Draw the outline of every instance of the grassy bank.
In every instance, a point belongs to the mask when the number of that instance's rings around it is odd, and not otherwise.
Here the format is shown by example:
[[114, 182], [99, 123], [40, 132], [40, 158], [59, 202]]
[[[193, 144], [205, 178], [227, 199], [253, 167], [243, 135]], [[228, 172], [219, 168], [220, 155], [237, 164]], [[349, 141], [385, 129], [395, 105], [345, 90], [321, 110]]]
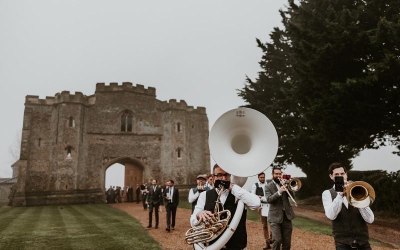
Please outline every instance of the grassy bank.
[[0, 243], [1, 249], [161, 249], [157, 242], [153, 240], [138, 222], [127, 214], [106, 205], [69, 205], [65, 206], [55, 206], [21, 207], [14, 208], [6, 207], [0, 207]]

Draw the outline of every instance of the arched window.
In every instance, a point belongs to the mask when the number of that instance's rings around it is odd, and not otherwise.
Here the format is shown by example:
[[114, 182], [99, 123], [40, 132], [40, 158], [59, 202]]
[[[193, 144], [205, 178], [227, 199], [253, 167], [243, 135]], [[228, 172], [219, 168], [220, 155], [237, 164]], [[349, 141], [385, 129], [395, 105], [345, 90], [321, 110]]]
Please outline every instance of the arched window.
[[132, 123], [133, 117], [132, 113], [128, 111], [124, 111], [124, 112], [121, 116], [121, 132], [132, 132]]
[[69, 118], [69, 126], [70, 128], [74, 128], [75, 126], [75, 122], [73, 117], [71, 115]]

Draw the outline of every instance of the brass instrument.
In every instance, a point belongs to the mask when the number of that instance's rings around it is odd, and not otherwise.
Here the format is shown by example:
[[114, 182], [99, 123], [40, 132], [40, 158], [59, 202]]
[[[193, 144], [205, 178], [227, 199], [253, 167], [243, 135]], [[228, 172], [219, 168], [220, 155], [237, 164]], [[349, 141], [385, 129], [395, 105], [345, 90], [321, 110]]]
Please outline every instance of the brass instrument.
[[[209, 149], [214, 161], [226, 171], [231, 174], [231, 182], [243, 187], [247, 177], [252, 176], [264, 171], [273, 161], [278, 151], [278, 136], [275, 128], [270, 120], [263, 114], [253, 109], [241, 107], [242, 108], [233, 109], [220, 116], [214, 124], [210, 132], [209, 139]], [[216, 206], [217, 212], [214, 213], [214, 218], [209, 222], [203, 222], [187, 231], [185, 240], [189, 244], [193, 244], [194, 249], [198, 250], [202, 249], [213, 250], [217, 250], [223, 248], [236, 230], [244, 210], [244, 201], [238, 200], [236, 211], [230, 221], [230, 212], [226, 210], [218, 210], [221, 204], [218, 197]], [[209, 242], [219, 237], [213, 244], [209, 244]], [[220, 230], [217, 236], [214, 230]]]
[[283, 175], [279, 180], [282, 186], [284, 186], [287, 193], [289, 197], [295, 206], [297, 206], [297, 203], [292, 196], [289, 191], [289, 190], [295, 192], [299, 191], [302, 186], [300, 179], [296, 178], [291, 178], [291, 176], [289, 175]]
[[224, 231], [228, 224], [230, 219], [231, 215], [230, 211], [223, 208], [223, 205], [220, 200], [220, 196], [224, 190], [224, 188], [220, 188], [218, 192], [218, 197], [214, 208], [214, 212], [210, 220], [206, 221], [201, 221], [198, 225], [191, 228], [186, 232], [185, 237], [186, 244], [207, 243], [213, 240], [217, 237]]
[[351, 182], [346, 187], [345, 185], [344, 193], [350, 205], [351, 205], [358, 208], [364, 208], [370, 206], [374, 201], [376, 196], [375, 193], [374, 189], [371, 185], [366, 182], [362, 181], [354, 181], [356, 182]]

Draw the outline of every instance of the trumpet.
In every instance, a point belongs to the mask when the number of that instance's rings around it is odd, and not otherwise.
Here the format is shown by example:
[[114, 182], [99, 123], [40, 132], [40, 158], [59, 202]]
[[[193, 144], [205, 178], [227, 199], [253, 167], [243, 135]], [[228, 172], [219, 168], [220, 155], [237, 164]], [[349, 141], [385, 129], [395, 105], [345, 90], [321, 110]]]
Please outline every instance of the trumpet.
[[297, 202], [295, 201], [293, 197], [290, 193], [289, 190], [295, 192], [299, 191], [302, 186], [302, 185], [301, 181], [297, 178], [291, 178], [291, 175], [287, 175], [286, 174], [282, 175], [282, 178], [279, 178], [280, 183], [285, 189], [289, 197], [294, 204], [296, 206], [297, 206]]
[[344, 187], [344, 194], [351, 205], [358, 208], [364, 208], [370, 206], [374, 201], [376, 196], [375, 193], [374, 189], [371, 185], [366, 182], [362, 181], [357, 181], [353, 182], [349, 182], [349, 184]]

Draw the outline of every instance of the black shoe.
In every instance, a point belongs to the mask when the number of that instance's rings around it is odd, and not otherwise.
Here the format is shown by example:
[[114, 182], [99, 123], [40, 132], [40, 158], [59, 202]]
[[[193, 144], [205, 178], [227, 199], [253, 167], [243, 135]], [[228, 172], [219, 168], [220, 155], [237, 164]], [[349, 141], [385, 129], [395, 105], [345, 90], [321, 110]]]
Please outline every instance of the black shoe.
[[166, 231], [170, 232], [170, 228], [168, 227], [167, 226]]
[[155, 229], [158, 229], [158, 225], [157, 226], [156, 224]]
[[148, 224], [147, 228], [151, 228], [153, 226], [149, 225]]

